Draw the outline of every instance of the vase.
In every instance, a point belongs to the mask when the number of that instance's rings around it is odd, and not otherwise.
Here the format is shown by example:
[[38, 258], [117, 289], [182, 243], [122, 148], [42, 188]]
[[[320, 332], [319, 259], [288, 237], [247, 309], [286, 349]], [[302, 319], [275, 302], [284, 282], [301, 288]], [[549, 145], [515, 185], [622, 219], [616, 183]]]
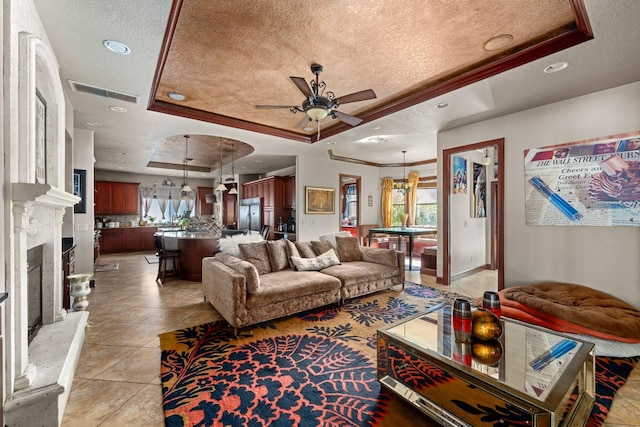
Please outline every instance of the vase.
[[75, 298], [72, 307], [74, 311], [85, 311], [89, 303], [86, 296], [91, 292], [90, 281], [93, 276], [93, 273], [81, 273], [67, 276], [70, 283], [70, 295]]
[[401, 218], [402, 222], [401, 225], [401, 229], [406, 229], [407, 227], [408, 214], [402, 214]]

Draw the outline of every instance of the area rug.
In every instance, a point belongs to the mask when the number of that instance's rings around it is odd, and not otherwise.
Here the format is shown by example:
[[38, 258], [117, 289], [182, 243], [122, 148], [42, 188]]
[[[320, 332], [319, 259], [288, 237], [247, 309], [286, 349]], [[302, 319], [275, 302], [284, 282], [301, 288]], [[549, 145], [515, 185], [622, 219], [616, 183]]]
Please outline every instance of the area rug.
[[[329, 306], [243, 329], [237, 339], [224, 321], [196, 326], [159, 335], [162, 352], [161, 375], [166, 426], [293, 426], [308, 427], [331, 426], [373, 426], [438, 425], [427, 421], [424, 416], [380, 386], [376, 374], [376, 329], [425, 310], [431, 306], [455, 298], [457, 294], [443, 294], [432, 288], [407, 283], [404, 289], [399, 288], [348, 301], [343, 307]], [[638, 359], [607, 360], [598, 357], [597, 388], [598, 399], [594, 411], [592, 427], [601, 425], [617, 389], [623, 384]], [[606, 394], [602, 389], [602, 383], [607, 387]]]
[[108, 264], [98, 264], [94, 266], [94, 272], [98, 272], [113, 271], [118, 270], [119, 266], [119, 263], [110, 263]]
[[159, 259], [158, 257], [154, 255], [155, 256], [145, 256], [145, 258], [148, 264], [155, 264], [159, 263]]

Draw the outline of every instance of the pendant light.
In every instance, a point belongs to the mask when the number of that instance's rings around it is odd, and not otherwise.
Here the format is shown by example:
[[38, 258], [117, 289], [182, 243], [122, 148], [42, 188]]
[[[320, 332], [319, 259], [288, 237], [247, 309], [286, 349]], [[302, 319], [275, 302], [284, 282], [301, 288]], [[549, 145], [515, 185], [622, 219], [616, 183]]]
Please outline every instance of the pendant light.
[[488, 150], [489, 149], [485, 148], [485, 156], [483, 160], [483, 165], [488, 166], [491, 164], [491, 158], [489, 157]]
[[222, 169], [222, 142], [220, 142], [220, 182], [216, 188], [215, 191], [219, 191], [223, 192], [227, 190], [227, 189], [223, 182]]
[[236, 188], [235, 180], [234, 163], [234, 154], [232, 151], [232, 180], [233, 178], [232, 188], [230, 189], [228, 194], [234, 195], [238, 194], [238, 192]]
[[192, 188], [189, 186], [188, 181], [188, 162], [193, 159], [188, 158], [188, 139], [191, 137], [188, 135], [184, 135], [185, 141], [185, 157], [183, 162], [184, 166], [183, 181], [183, 186], [181, 190], [184, 193], [188, 193], [192, 191]]
[[397, 189], [404, 193], [408, 192], [411, 186], [407, 181], [406, 170], [406, 154], [407, 150], [402, 150], [403, 156], [403, 179], [402, 183], [395, 183], [393, 187]]

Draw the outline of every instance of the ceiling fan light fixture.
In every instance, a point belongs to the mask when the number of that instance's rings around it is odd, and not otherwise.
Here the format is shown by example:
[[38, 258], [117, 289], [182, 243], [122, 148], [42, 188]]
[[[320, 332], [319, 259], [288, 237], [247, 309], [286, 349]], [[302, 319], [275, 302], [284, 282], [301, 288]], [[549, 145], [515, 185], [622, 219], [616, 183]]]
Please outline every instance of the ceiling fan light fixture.
[[316, 121], [323, 119], [328, 115], [329, 111], [326, 107], [316, 106], [307, 109], [306, 112], [307, 116]]

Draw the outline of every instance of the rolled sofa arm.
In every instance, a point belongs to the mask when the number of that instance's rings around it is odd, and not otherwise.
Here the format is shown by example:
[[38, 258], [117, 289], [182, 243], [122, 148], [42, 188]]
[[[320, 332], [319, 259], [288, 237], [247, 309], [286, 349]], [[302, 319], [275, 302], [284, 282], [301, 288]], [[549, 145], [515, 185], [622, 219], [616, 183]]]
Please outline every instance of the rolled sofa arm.
[[202, 260], [202, 287], [204, 296], [229, 324], [235, 328], [242, 327], [247, 316], [246, 308], [247, 285], [245, 276], [211, 257], [207, 257]]

